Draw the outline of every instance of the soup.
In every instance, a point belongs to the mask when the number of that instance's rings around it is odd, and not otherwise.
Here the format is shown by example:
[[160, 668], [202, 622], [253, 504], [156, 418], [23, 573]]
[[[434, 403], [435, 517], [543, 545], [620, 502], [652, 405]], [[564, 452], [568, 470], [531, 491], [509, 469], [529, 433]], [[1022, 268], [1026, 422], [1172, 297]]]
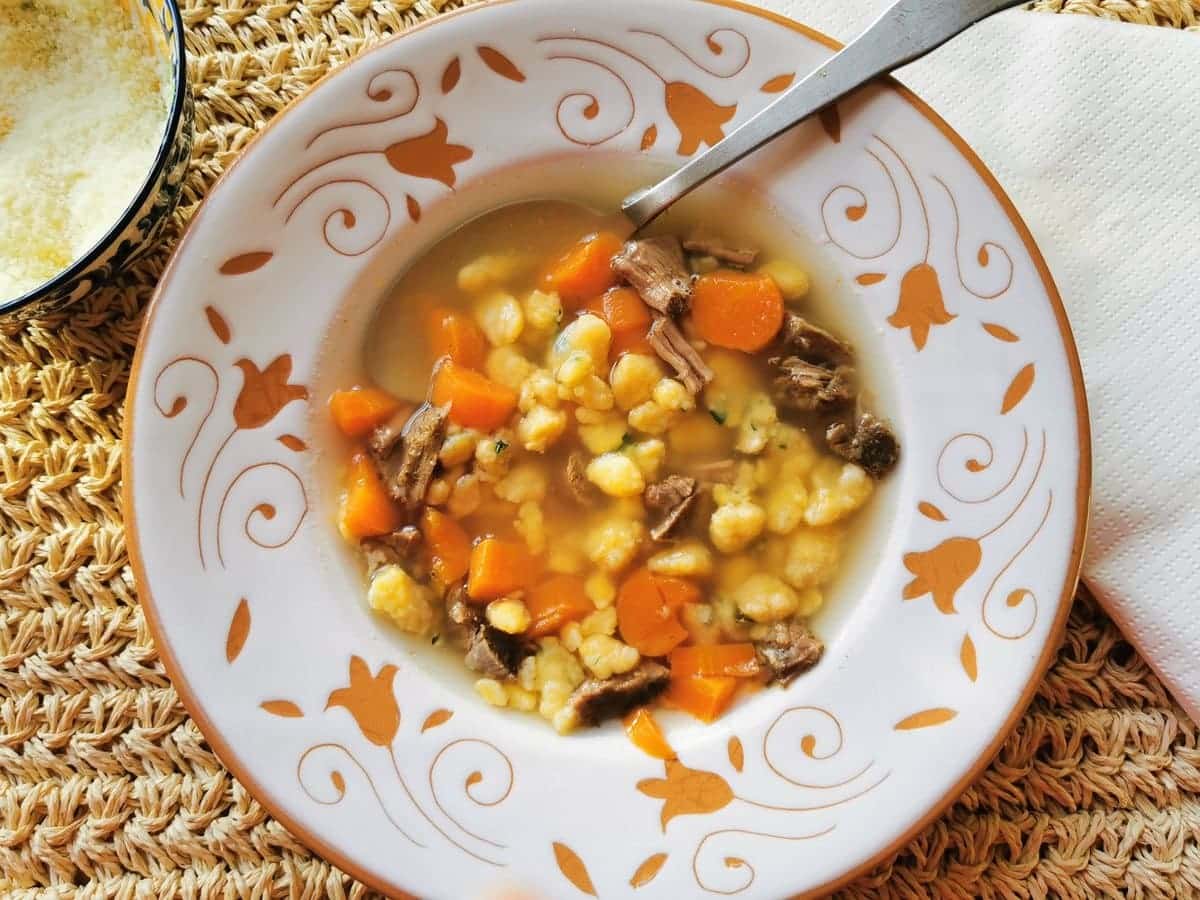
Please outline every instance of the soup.
[[808, 272], [794, 260], [743, 246], [733, 236], [668, 220], [650, 237], [628, 241], [628, 223], [572, 205], [543, 201], [504, 207], [463, 226], [410, 268], [376, 318], [364, 353], [375, 383], [349, 386], [329, 399], [334, 422], [356, 447], [348, 466], [338, 522], [344, 538], [362, 549], [370, 608], [400, 630], [448, 645], [478, 677], [475, 690], [490, 704], [541, 714], [560, 732], [623, 715], [644, 734], [654, 723], [645, 707], [662, 702], [711, 722], [741, 693], [767, 683], [786, 684], [818, 662], [824, 646], [809, 626], [839, 570], [852, 524], [898, 459], [899, 445], [887, 424], [865, 408], [850, 345], [811, 319]]

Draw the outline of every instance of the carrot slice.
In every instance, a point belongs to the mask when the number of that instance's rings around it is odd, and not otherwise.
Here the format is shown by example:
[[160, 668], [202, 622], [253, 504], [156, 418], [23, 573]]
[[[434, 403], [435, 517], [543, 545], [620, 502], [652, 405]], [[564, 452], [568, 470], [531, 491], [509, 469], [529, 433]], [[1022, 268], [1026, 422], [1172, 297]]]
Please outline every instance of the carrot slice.
[[356, 386], [348, 390], [340, 390], [333, 392], [328, 401], [331, 416], [336, 427], [346, 436], [352, 438], [364, 437], [374, 428], [388, 421], [401, 407], [400, 401], [384, 391], [370, 387]]
[[664, 696], [664, 701], [675, 708], [682, 710], [707, 723], [711, 723], [723, 713], [730, 703], [739, 683], [739, 679], [731, 677], [697, 677], [677, 678], [673, 677], [667, 692]]
[[429, 311], [427, 321], [427, 338], [434, 357], [438, 358], [447, 356], [457, 364], [473, 369], [481, 369], [484, 363], [487, 347], [486, 339], [478, 325], [468, 315], [443, 307], [435, 307]]
[[517, 404], [517, 394], [509, 388], [490, 380], [483, 375], [451, 360], [441, 362], [435, 373], [431, 400], [436, 405], [450, 404], [449, 419], [462, 426], [490, 431], [502, 426], [512, 414]]
[[784, 311], [784, 299], [774, 280], [768, 275], [721, 269], [701, 276], [694, 285], [691, 308], [693, 325], [699, 338], [716, 346], [748, 352], [755, 352], [764, 348], [772, 341], [782, 326]]
[[628, 714], [623, 721], [626, 733], [633, 744], [652, 757], [663, 760], [671, 760], [676, 758], [676, 754], [666, 739], [657, 723], [647, 708], [641, 707]]
[[684, 579], [654, 575], [647, 569], [641, 568], [632, 573], [622, 584], [617, 597], [618, 626], [623, 640], [646, 656], [664, 656], [685, 640], [689, 634], [679, 621], [679, 612], [684, 604], [696, 602], [701, 598], [697, 587]]
[[583, 579], [573, 575], [562, 574], [555, 575], [533, 588], [524, 599], [532, 618], [532, 624], [526, 633], [534, 638], [555, 634], [567, 623], [580, 620], [595, 610], [594, 604], [586, 595]]
[[566, 308], [575, 309], [615, 285], [617, 281], [611, 267], [611, 259], [624, 246], [620, 236], [610, 232], [600, 232], [585, 237], [552, 266], [544, 279], [545, 286], [557, 292]]
[[426, 508], [422, 516], [421, 530], [430, 552], [432, 572], [442, 585], [452, 584], [467, 574], [472, 550], [469, 535], [455, 519], [433, 508]]
[[671, 676], [680, 678], [693, 676], [710, 677], [720, 676], [741, 677], [754, 677], [759, 671], [759, 665], [754, 647], [751, 643], [738, 643], [700, 646], [677, 647], [670, 653]]
[[400, 511], [388, 494], [372, 461], [364, 453], [353, 456], [347, 475], [346, 491], [343, 496], [339, 512], [339, 529], [344, 536], [352, 540], [389, 533], [401, 525]]
[[540, 567], [537, 559], [529, 553], [524, 543], [485, 537], [472, 548], [469, 562], [468, 593], [472, 600], [486, 602], [528, 587], [536, 580]]

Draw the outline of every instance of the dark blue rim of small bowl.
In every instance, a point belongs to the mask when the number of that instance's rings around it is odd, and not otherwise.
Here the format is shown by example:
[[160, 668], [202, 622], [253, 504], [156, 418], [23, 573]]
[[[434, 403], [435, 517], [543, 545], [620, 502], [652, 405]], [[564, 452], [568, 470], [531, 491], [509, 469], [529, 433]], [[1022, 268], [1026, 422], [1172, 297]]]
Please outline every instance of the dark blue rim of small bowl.
[[153, 190], [177, 138], [176, 134], [183, 111], [187, 90], [187, 67], [182, 17], [176, 0], [163, 0], [164, 7], [170, 16], [174, 27], [175, 61], [173, 76], [172, 105], [154, 162], [137, 194], [108, 231], [89, 250], [52, 278], [16, 298], [0, 303], [0, 317], [32, 304], [84, 272], [106, 251], [132, 221]]

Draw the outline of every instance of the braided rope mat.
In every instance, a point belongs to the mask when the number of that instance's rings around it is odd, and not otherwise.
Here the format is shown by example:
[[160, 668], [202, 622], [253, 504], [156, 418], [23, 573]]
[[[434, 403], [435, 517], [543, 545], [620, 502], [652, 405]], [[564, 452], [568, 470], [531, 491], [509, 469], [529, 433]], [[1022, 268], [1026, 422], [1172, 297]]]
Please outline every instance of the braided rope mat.
[[[365, 888], [307, 851], [224, 770], [187, 714], [162, 670], [133, 589], [119, 507], [121, 408], [143, 308], [165, 261], [165, 252], [88, 299], [74, 313], [0, 330], [0, 821], [0, 893], [7, 897], [363, 897]], [[1056, 664], [994, 764], [945, 816], [895, 858], [845, 891], [846, 897], [1111, 896], [1158, 898], [1200, 896], [1200, 751], [1196, 729], [1085, 591], [1080, 591]], [[196, 100], [196, 142], [184, 200], [170, 236], [174, 239], [215, 179], [265, 122], [329, 70], [379, 38], [436, 13], [446, 0], [183, 0], [191, 80]], [[1176, 28], [1200, 28], [1200, 0], [1038, 0], [1036, 7]]]

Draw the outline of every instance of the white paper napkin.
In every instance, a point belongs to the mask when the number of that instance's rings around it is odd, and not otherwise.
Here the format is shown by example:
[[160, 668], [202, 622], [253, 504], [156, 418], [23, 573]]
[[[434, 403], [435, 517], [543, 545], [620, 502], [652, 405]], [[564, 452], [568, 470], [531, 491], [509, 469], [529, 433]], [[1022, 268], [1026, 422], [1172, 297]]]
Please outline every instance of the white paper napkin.
[[[898, 74], [961, 133], [997, 176], [1032, 229], [1063, 295], [1082, 357], [1092, 416], [1095, 484], [1090, 537], [1083, 575], [1108, 611], [1192, 717], [1200, 722], [1200, 428], [1200, 315], [1200, 45], [1198, 36], [1166, 29], [1104, 22], [1081, 16], [1037, 14], [1016, 10], [996, 16]], [[887, 0], [761, 0], [761, 5], [848, 41], [887, 6]]]

